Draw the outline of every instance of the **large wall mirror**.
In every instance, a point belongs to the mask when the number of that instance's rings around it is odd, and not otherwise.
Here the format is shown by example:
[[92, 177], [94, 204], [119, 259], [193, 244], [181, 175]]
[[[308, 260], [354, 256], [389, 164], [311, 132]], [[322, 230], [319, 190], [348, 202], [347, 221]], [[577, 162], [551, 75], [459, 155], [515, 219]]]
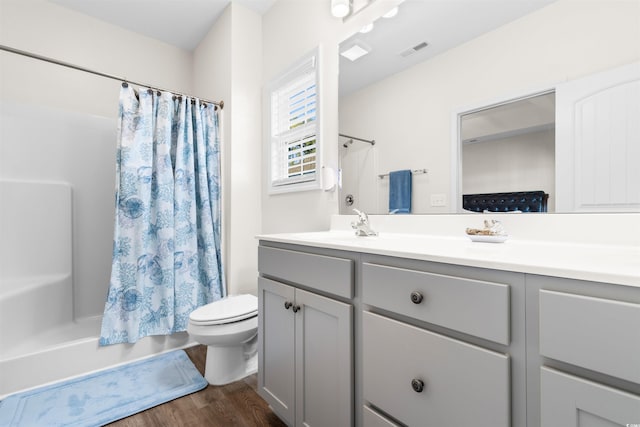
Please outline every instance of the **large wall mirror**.
[[[354, 207], [377, 215], [389, 213], [390, 172], [412, 170], [411, 213], [462, 213], [462, 195], [540, 191], [546, 195], [544, 212], [605, 212], [636, 211], [640, 209], [640, 187], [628, 184], [634, 177], [633, 162], [618, 155], [624, 151], [640, 162], [640, 125], [633, 125], [640, 85], [638, 62], [640, 24], [627, 16], [638, 9], [628, 2], [576, 2], [568, 0], [508, 0], [476, 1], [406, 0], [386, 17], [380, 18], [340, 44], [339, 133], [339, 152], [341, 175], [340, 214], [349, 214]], [[556, 117], [565, 117], [556, 109], [560, 100], [575, 109], [601, 109], [614, 101], [619, 118], [602, 123], [599, 129], [623, 126], [630, 133], [622, 143], [594, 143], [592, 148], [566, 150], [567, 132], [557, 129]], [[632, 63], [630, 74], [616, 83], [626, 95], [622, 103], [617, 95], [577, 95], [568, 100], [563, 86], [576, 80], [589, 85], [587, 76]], [[593, 182], [616, 174], [615, 169], [628, 171], [608, 189], [592, 190]], [[603, 173], [597, 163], [604, 149], [616, 163]], [[593, 34], [594, 25], [615, 29]], [[623, 186], [628, 194], [616, 195]], [[584, 99], [598, 99], [586, 106]], [[581, 125], [586, 129], [587, 115]]]

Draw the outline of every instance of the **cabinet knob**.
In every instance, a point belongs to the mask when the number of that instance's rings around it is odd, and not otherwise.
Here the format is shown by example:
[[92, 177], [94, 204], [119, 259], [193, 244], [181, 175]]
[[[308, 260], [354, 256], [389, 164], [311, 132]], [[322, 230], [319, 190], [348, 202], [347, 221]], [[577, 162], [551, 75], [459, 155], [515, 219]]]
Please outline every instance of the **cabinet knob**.
[[297, 313], [300, 309], [301, 307], [298, 305], [294, 305], [292, 309], [294, 313]]
[[414, 379], [411, 381], [411, 385], [414, 391], [418, 393], [421, 393], [424, 389], [424, 383], [422, 380], [418, 379]]
[[288, 309], [292, 307], [293, 303], [288, 301], [287, 300], [284, 304], [284, 308], [288, 310]]
[[416, 291], [412, 292], [410, 297], [412, 302], [415, 304], [420, 304], [423, 300], [423, 295], [420, 293]]

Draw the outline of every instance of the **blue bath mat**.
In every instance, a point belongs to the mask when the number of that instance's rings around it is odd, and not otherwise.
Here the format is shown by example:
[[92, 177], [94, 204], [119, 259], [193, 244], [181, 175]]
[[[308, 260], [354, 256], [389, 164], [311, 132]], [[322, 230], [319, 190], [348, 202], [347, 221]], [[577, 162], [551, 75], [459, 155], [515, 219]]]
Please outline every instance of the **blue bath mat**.
[[100, 426], [128, 416], [185, 395], [205, 388], [208, 383], [197, 370], [184, 351], [178, 350], [74, 379], [10, 396], [0, 402], [0, 427], [69, 426]]

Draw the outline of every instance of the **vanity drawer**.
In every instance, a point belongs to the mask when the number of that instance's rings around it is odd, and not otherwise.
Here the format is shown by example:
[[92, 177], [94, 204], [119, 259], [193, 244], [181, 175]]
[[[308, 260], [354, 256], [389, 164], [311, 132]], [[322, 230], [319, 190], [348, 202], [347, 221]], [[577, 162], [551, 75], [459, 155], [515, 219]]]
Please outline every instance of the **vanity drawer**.
[[[510, 342], [509, 326], [510, 312], [510, 294], [509, 285], [424, 272], [374, 264], [363, 263], [363, 303], [390, 311], [506, 345]], [[417, 299], [411, 299], [418, 295]]]
[[260, 274], [302, 285], [309, 288], [348, 298], [353, 298], [354, 263], [352, 260], [320, 255], [261, 246], [259, 246], [258, 267]]
[[640, 384], [640, 304], [546, 290], [539, 290], [540, 302], [540, 353], [544, 356], [631, 381]]
[[[487, 350], [369, 312], [363, 312], [363, 391], [364, 399], [404, 424], [412, 426], [422, 425], [443, 427], [469, 425], [500, 427], [510, 426], [510, 364], [508, 356]], [[414, 380], [422, 381], [424, 385], [423, 391], [414, 390]]]
[[367, 406], [363, 406], [363, 427], [400, 427], [399, 425], [389, 420], [388, 419]]

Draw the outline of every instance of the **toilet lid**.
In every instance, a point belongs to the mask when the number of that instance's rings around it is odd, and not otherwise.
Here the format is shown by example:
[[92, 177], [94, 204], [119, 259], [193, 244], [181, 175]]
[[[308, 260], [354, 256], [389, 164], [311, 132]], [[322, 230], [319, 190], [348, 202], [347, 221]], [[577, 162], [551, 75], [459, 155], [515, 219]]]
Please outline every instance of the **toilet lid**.
[[200, 307], [191, 313], [189, 317], [192, 323], [203, 324], [212, 324], [229, 323], [246, 319], [257, 315], [258, 307], [258, 301], [255, 296], [248, 294], [236, 295], [227, 297]]

